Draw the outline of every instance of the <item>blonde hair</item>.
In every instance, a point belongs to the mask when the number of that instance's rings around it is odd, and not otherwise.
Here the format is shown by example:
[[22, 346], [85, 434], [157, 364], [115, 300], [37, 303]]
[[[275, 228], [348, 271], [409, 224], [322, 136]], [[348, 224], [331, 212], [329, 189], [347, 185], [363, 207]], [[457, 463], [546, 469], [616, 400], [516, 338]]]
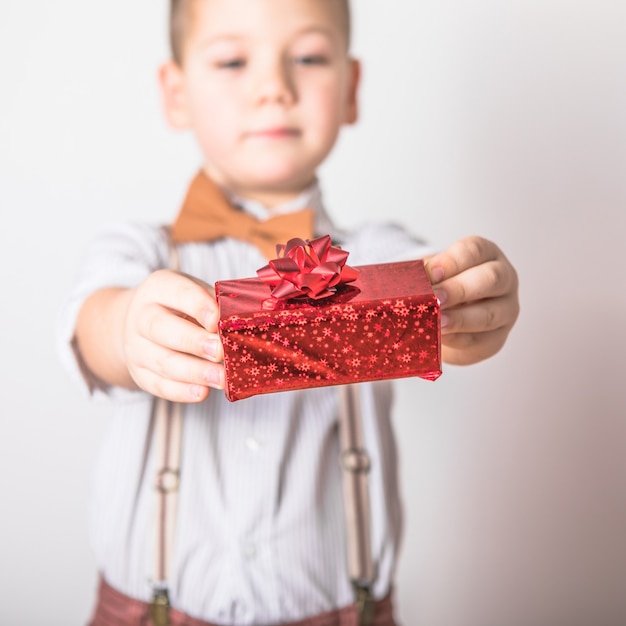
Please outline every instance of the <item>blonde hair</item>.
[[[170, 0], [169, 34], [171, 55], [173, 60], [180, 66], [182, 66], [184, 41], [192, 19], [192, 6], [196, 0]], [[351, 28], [351, 16], [349, 0], [333, 0], [339, 3], [342, 21], [348, 47], [349, 47]]]

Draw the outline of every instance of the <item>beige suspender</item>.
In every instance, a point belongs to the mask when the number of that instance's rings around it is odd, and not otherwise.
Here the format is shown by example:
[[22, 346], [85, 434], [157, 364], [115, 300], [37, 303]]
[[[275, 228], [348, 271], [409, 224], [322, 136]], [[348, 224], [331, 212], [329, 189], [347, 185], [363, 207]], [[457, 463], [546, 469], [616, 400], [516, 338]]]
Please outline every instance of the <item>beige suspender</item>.
[[154, 488], [156, 493], [155, 536], [155, 558], [152, 583], [153, 593], [151, 608], [151, 615], [154, 626], [167, 626], [169, 622], [169, 609], [170, 605], [168, 581], [171, 574], [180, 474], [180, 462], [182, 431], [182, 404], [169, 402], [161, 398], [156, 398], [154, 402], [154, 428], [155, 458], [157, 465]]
[[[374, 602], [370, 587], [375, 575], [371, 552], [370, 529], [370, 511], [368, 481], [370, 459], [365, 449], [358, 393], [356, 385], [344, 385], [339, 388], [340, 398], [339, 413], [341, 449], [340, 460], [343, 470], [343, 487], [346, 533], [347, 569], [354, 591], [360, 626], [370, 626], [373, 622]], [[151, 606], [151, 615], [154, 626], [168, 626], [170, 602], [168, 582], [171, 572], [180, 472], [180, 465], [183, 419], [183, 405], [155, 397], [153, 408], [153, 429], [156, 475], [155, 479], [156, 511], [155, 563], [152, 583], [153, 595]], [[170, 269], [179, 269], [178, 255], [175, 246], [172, 246]]]
[[[154, 626], [168, 626], [170, 604], [169, 587], [174, 549], [174, 540], [180, 478], [180, 464], [183, 421], [183, 406], [178, 403], [173, 403], [161, 398], [155, 398], [153, 404], [152, 427], [154, 447], [155, 470], [155, 480], [154, 485], [156, 497], [155, 508], [155, 556], [152, 583], [153, 595], [151, 605], [151, 616]], [[179, 259], [177, 247], [170, 244], [169, 267], [176, 272], [179, 268]], [[169, 229], [166, 233], [169, 240]]]
[[370, 459], [365, 449], [358, 392], [356, 385], [345, 385], [340, 387], [340, 429], [341, 451], [340, 458], [343, 469], [343, 485], [346, 532], [348, 573], [353, 586], [358, 613], [360, 626], [369, 626], [373, 620], [373, 598], [370, 587], [373, 582], [375, 574], [371, 551], [370, 530], [370, 512], [368, 474], [370, 469]]

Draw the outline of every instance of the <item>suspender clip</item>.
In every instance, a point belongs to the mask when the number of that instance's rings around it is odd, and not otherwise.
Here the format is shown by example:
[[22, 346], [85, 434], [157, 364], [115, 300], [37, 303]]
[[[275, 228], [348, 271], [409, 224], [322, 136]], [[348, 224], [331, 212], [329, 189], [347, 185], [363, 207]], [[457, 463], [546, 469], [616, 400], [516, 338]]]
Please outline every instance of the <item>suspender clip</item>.
[[359, 626], [372, 626], [374, 619], [374, 614], [375, 602], [371, 592], [368, 586], [362, 586], [357, 583], [353, 583], [355, 598], [355, 603], [358, 614], [358, 622]]
[[170, 605], [170, 601], [167, 588], [163, 587], [154, 587], [152, 601], [150, 607], [150, 615], [153, 626], [170, 626], [170, 617], [169, 613]]

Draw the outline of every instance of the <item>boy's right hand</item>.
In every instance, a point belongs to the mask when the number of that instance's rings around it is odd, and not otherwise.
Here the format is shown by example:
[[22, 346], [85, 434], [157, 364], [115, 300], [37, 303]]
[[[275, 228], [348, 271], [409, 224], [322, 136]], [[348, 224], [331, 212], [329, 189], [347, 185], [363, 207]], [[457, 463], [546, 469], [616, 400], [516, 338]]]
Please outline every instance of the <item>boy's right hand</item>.
[[79, 313], [76, 325], [75, 339], [83, 361], [95, 378], [107, 385], [133, 389], [140, 388], [154, 395], [178, 402], [200, 402], [206, 398], [210, 388], [223, 389], [225, 384], [222, 344], [217, 333], [219, 313], [212, 286], [187, 275], [168, 270], [160, 270], [153, 273], [136, 288], [109, 287], [98, 290], [86, 299]]
[[211, 286], [187, 275], [167, 270], [159, 270], [150, 275], [139, 287], [129, 291], [126, 312], [124, 316], [121, 351], [129, 374], [138, 387], [154, 395], [178, 402], [198, 402], [206, 399], [210, 388], [223, 389], [225, 382], [222, 345], [218, 333], [219, 309]]

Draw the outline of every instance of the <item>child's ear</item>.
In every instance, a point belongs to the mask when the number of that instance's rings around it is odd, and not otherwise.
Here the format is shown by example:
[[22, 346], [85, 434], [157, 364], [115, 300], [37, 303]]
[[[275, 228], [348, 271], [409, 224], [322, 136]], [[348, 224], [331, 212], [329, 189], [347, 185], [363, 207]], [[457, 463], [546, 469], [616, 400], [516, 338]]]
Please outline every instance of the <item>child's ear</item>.
[[345, 124], [354, 124], [358, 119], [358, 92], [360, 84], [361, 74], [361, 66], [359, 60], [351, 58], [349, 62], [350, 63], [349, 70], [349, 85], [347, 109]]
[[182, 129], [187, 128], [189, 124], [183, 72], [179, 65], [172, 61], [168, 61], [159, 68], [159, 80], [165, 116], [169, 124], [176, 129]]

